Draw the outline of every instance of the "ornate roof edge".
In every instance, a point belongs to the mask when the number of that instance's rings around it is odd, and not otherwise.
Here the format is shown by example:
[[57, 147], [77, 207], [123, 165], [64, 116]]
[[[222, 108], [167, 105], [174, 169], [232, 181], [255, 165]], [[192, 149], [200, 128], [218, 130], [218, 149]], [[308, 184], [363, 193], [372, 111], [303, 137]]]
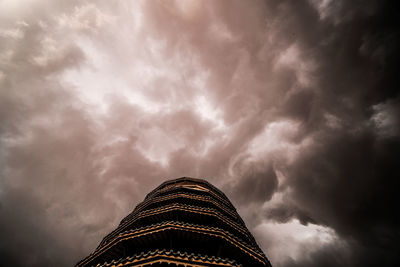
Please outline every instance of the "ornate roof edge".
[[224, 215], [220, 212], [212, 208], [206, 208], [189, 205], [183, 204], [172, 204], [153, 209], [143, 211], [138, 213], [127, 221], [124, 225], [119, 227], [104, 238], [101, 243], [99, 247], [101, 247], [109, 243], [118, 232], [117, 230], [126, 229], [130, 224], [134, 222], [138, 219], [156, 214], [160, 214], [160, 212], [168, 212], [174, 210], [181, 210], [190, 212], [201, 213], [205, 214], [209, 216], [213, 216], [218, 218], [235, 229], [240, 232], [251, 240], [251, 235], [245, 227], [238, 223], [230, 219]]
[[155, 192], [167, 185], [173, 183], [175, 183], [183, 181], [189, 181], [197, 183], [204, 184], [211, 188], [213, 190], [217, 192], [227, 200], [227, 202], [231, 204], [234, 209], [234, 207], [232, 204], [223, 192], [219, 189], [206, 180], [204, 179], [195, 178], [189, 177], [181, 177], [179, 178], [171, 179], [164, 182], [149, 193], [147, 195], [145, 198], [147, 198], [153, 194]]
[[[269, 262], [268, 261], [263, 252], [259, 250], [259, 248], [255, 247], [244, 242], [240, 239], [228, 232], [226, 232], [219, 228], [200, 225], [188, 223], [184, 223], [175, 221], [166, 221], [164, 222], [155, 224], [133, 230], [128, 231], [120, 233], [119, 235], [115, 237], [109, 242], [99, 249], [95, 251], [87, 257], [77, 264], [77, 266], [82, 266], [79, 264], [87, 262], [91, 260], [101, 254], [107, 250], [109, 246], [112, 246], [119, 242], [123, 239], [124, 240], [148, 234], [149, 230], [153, 229], [152, 232], [163, 231], [165, 231], [164, 227], [170, 228], [174, 228], [178, 227], [182, 230], [188, 231], [192, 231], [213, 236], [217, 236], [223, 239], [232, 244], [252, 257], [256, 260], [263, 263]], [[157, 228], [160, 228], [156, 231]]]
[[[98, 264], [96, 267], [123, 266], [129, 264], [138, 263], [141, 261], [148, 261], [145, 263], [161, 262], [183, 264], [186, 266], [190, 266], [189, 262], [195, 262], [197, 267], [199, 263], [204, 266], [208, 266], [211, 264], [218, 266], [231, 266], [238, 267], [243, 265], [237, 263], [235, 260], [231, 260], [226, 258], [214, 257], [215, 256], [210, 257], [206, 255], [197, 254], [178, 251], [170, 250], [157, 250], [145, 252], [117, 260], [114, 260], [109, 263]], [[148, 262], [149, 260], [152, 262]], [[155, 260], [151, 261], [153, 259]]]
[[149, 199], [137, 206], [134, 211], [141, 211], [149, 205], [171, 199], [182, 198], [199, 200], [202, 201], [212, 203], [229, 214], [234, 218], [239, 220], [240, 216], [234, 212], [233, 212], [222, 205], [213, 198], [209, 196], [206, 196], [189, 193], [183, 193], [179, 192], [181, 193], [172, 193], [168, 195], [164, 196], [159, 196], [152, 198]]

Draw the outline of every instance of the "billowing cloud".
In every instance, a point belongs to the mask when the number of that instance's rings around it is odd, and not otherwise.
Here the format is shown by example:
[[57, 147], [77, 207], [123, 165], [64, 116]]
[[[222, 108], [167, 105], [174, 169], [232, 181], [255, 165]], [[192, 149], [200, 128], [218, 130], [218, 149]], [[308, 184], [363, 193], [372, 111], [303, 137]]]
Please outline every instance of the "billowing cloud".
[[398, 84], [399, 36], [395, 1], [255, 1], [123, 1], [55, 1], [41, 0], [9, 1], [0, 1], [0, 237], [0, 259], [11, 266], [70, 266], [92, 251], [104, 235], [115, 227], [149, 191], [167, 179], [185, 176], [205, 178], [223, 190], [233, 202], [274, 266], [396, 266], [400, 262], [397, 245], [400, 219], [396, 211], [396, 191], [399, 186], [397, 159], [400, 129]]

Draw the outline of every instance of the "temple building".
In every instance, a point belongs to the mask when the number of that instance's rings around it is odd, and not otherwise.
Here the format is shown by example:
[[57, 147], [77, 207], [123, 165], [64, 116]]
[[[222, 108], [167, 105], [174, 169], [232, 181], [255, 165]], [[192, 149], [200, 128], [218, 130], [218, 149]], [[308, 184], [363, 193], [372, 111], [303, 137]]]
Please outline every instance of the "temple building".
[[125, 217], [114, 231], [105, 236], [95, 251], [77, 264], [76, 266], [194, 266], [271, 266], [268, 260], [245, 225], [243, 221], [230, 201], [222, 192], [205, 180], [184, 177], [178, 179], [166, 181], [148, 194], [142, 203], [138, 204], [131, 214]]

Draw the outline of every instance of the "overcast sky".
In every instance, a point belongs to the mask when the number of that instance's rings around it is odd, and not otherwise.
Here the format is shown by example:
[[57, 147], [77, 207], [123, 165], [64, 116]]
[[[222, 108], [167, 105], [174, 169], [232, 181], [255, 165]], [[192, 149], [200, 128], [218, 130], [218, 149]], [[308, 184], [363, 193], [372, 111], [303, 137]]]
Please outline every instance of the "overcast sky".
[[104, 235], [111, 231], [150, 191], [167, 179], [188, 176], [206, 179], [224, 191], [234, 204], [273, 266], [399, 266], [400, 218], [397, 202], [399, 187], [400, 110], [399, 83], [399, 11], [395, 1], [327, 0], [204, 1], [14, 0], [0, 0], [0, 261], [9, 266], [71, 266], [94, 250]]

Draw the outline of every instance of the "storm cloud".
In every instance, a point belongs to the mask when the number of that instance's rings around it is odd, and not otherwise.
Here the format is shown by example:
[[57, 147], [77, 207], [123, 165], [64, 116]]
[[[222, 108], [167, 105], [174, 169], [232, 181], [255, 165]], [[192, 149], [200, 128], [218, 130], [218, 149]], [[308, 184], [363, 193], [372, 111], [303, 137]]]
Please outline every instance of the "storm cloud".
[[399, 180], [400, 118], [399, 25], [397, 1], [291, 0], [240, 1], [96, 1], [2, 0], [0, 4], [0, 237], [0, 259], [11, 266], [71, 266], [94, 250], [104, 235], [109, 232], [154, 188], [167, 179], [188, 176], [206, 179], [224, 191], [236, 207], [273, 266], [397, 266], [400, 262], [400, 218], [397, 211]]

